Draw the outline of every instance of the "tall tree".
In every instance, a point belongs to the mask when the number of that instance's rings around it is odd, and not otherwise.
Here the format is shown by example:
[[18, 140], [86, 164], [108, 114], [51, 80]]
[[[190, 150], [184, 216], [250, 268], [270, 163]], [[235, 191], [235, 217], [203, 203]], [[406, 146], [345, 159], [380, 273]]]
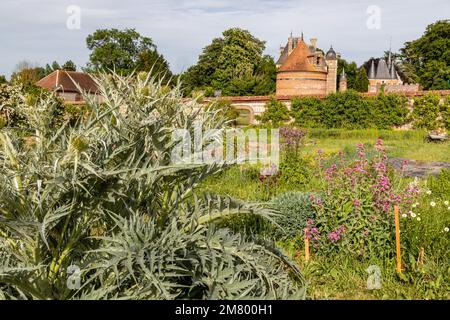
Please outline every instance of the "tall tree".
[[428, 26], [423, 36], [414, 41], [406, 42], [404, 46], [401, 50], [402, 69], [407, 71], [409, 78], [416, 78], [425, 89], [450, 89], [450, 20], [440, 20]]
[[27, 61], [20, 61], [16, 66], [14, 71], [11, 76], [11, 83], [15, 84], [19, 84], [23, 85], [26, 90], [34, 86], [35, 83], [45, 76], [45, 69], [38, 66], [38, 65], [31, 63]]
[[0, 84], [7, 83], [8, 82], [5, 76], [4, 75], [0, 75]]
[[76, 65], [75, 64], [72, 60], [70, 60], [66, 61], [62, 66], [62, 69], [68, 71], [76, 71], [77, 69]]
[[168, 80], [172, 75], [167, 62], [162, 55], [157, 52], [157, 48], [152, 39], [141, 35], [134, 29], [127, 29], [123, 30], [113, 29], [99, 29], [87, 37], [86, 41], [88, 49], [92, 51], [90, 55], [90, 60], [88, 67], [96, 71], [101, 70], [114, 70], [119, 73], [126, 75], [136, 71], [152, 71], [152, 74], [158, 74]]
[[221, 90], [224, 95], [248, 95], [255, 94], [264, 95], [273, 93], [275, 89], [276, 67], [272, 57], [263, 55], [265, 48], [265, 42], [251, 35], [249, 31], [236, 28], [232, 28], [223, 32], [223, 37], [214, 39], [211, 44], [204, 48], [202, 53], [199, 57], [198, 63], [190, 68], [183, 74], [182, 79], [185, 90], [188, 94], [196, 89], [204, 89]]
[[338, 79], [337, 84], [339, 83], [339, 78], [342, 73], [342, 72], [345, 68], [345, 72], [347, 77], [347, 85], [348, 89], [356, 89], [355, 86], [356, 77], [358, 72], [358, 68], [356, 63], [354, 62], [348, 62], [344, 59], [338, 59], [338, 64], [337, 75]]
[[354, 88], [352, 88], [360, 92], [368, 92], [369, 81], [368, 78], [367, 73], [363, 65], [358, 70], [358, 72], [355, 79]]

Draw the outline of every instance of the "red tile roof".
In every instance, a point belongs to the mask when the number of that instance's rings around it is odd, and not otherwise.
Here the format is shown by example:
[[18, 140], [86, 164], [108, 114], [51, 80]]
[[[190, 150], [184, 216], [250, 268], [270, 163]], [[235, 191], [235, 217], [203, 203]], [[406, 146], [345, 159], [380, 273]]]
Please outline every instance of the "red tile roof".
[[60, 70], [56, 70], [36, 83], [37, 86], [53, 91], [54, 90], [65, 92], [73, 92], [80, 93], [76, 85], [77, 83], [83, 91], [91, 93], [98, 93], [98, 88], [96, 84], [90, 75], [86, 73], [70, 71]]
[[311, 53], [309, 48], [304, 41], [300, 39], [297, 44], [295, 48], [283, 64], [278, 71], [282, 72], [289, 71], [306, 71], [313, 72], [317, 71], [315, 67], [309, 62], [308, 57]]

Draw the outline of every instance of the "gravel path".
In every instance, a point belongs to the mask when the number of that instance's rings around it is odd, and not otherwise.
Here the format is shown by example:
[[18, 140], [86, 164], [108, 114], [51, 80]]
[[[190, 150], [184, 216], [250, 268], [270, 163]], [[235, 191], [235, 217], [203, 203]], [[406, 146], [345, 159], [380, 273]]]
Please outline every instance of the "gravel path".
[[446, 168], [450, 169], [450, 162], [426, 162], [411, 160], [403, 158], [393, 158], [388, 161], [395, 169], [400, 170], [404, 161], [407, 161], [407, 163], [404, 167], [403, 176], [410, 177], [417, 177], [421, 178], [430, 175], [435, 175], [439, 174], [442, 169]]

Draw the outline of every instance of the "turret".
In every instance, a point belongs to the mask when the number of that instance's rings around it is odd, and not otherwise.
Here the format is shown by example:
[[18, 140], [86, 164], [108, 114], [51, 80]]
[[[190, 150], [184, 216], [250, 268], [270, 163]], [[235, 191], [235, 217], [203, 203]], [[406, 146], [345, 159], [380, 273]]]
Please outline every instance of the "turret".
[[343, 69], [341, 75], [340, 74], [339, 85], [339, 92], [345, 92], [347, 89], [347, 80], [346, 76], [345, 69]]
[[325, 60], [327, 65], [327, 75], [326, 94], [336, 93], [337, 83], [337, 55], [332, 46], [331, 46], [325, 56]]

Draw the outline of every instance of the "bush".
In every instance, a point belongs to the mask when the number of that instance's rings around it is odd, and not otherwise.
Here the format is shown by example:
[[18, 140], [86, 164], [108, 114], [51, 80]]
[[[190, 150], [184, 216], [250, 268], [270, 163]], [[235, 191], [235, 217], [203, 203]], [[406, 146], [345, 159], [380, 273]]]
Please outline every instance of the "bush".
[[323, 126], [323, 121], [324, 105], [322, 100], [316, 97], [306, 97], [302, 98], [294, 98], [292, 101], [291, 114], [295, 121], [295, 125], [300, 127], [309, 128], [317, 128]]
[[271, 97], [269, 101], [265, 106], [265, 112], [255, 118], [263, 124], [268, 124], [274, 127], [278, 127], [282, 125], [290, 120], [290, 113], [288, 109], [284, 103], [280, 101], [278, 101], [275, 97]]
[[272, 205], [275, 210], [279, 212], [279, 215], [276, 219], [276, 221], [282, 229], [278, 233], [278, 237], [289, 238], [303, 237], [305, 229], [307, 225], [307, 221], [314, 218], [314, 213], [315, 211], [310, 200], [310, 194], [298, 192], [288, 192], [279, 196], [272, 201]]
[[440, 102], [441, 96], [436, 93], [430, 92], [423, 96], [419, 97], [414, 100], [414, 109], [410, 117], [413, 122], [414, 128], [419, 128], [431, 130], [437, 129], [442, 127], [444, 125], [439, 121], [440, 113]]
[[450, 169], [443, 169], [438, 176], [430, 176], [427, 182], [428, 187], [432, 193], [435, 196], [445, 200], [449, 200], [450, 201]]
[[380, 94], [376, 97], [365, 97], [354, 91], [350, 90], [343, 93], [339, 92], [329, 95], [323, 100], [314, 97], [294, 98], [292, 101], [292, 109], [291, 113], [295, 120], [295, 124], [300, 127], [317, 128], [334, 128], [357, 129], [375, 128], [382, 129], [389, 129], [395, 126], [399, 126], [405, 123], [408, 112], [406, 104], [407, 101], [405, 97], [393, 94]]
[[404, 187], [398, 182], [399, 177], [389, 170], [387, 159], [382, 143], [379, 139], [376, 145], [377, 155], [371, 160], [367, 157], [365, 148], [362, 144], [358, 146], [358, 158], [354, 163], [348, 164], [342, 159], [328, 167], [323, 166], [323, 159], [319, 156], [319, 165], [323, 168], [320, 174], [322, 182], [321, 197], [315, 197], [311, 199], [316, 209], [316, 219], [308, 224], [308, 234], [316, 250], [321, 253], [328, 254], [338, 253], [366, 258], [392, 256], [394, 251], [394, 219], [393, 215], [394, 205], [399, 205], [402, 212], [409, 212], [419, 190], [417, 185], [411, 184]]

